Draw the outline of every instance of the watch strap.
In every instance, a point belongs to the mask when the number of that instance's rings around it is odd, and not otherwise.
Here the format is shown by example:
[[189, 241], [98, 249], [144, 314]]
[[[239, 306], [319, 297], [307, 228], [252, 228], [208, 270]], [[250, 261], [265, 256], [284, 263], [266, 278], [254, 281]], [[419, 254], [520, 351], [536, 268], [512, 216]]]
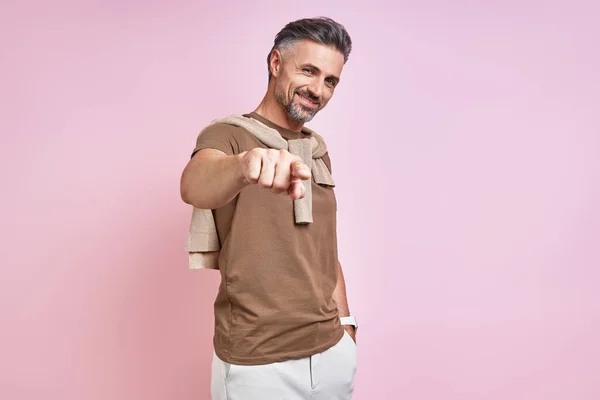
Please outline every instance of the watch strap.
[[343, 316], [345, 317], [340, 317], [340, 321], [341, 325], [353, 325], [356, 331], [358, 329], [358, 325], [354, 316]]

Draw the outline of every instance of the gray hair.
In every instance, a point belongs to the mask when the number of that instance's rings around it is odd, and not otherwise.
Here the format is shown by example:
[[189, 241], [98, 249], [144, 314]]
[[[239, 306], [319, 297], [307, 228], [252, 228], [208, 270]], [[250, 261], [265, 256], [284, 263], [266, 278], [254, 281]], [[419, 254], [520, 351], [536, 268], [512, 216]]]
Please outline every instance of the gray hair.
[[344, 55], [344, 65], [347, 61], [352, 50], [352, 42], [350, 37], [344, 26], [330, 18], [324, 17], [307, 18], [294, 21], [289, 23], [276, 35], [273, 46], [268, 55], [267, 59], [269, 75], [269, 81], [271, 78], [270, 61], [272, 53], [275, 49], [282, 51], [299, 41], [304, 40], [310, 40], [327, 46], [331, 46]]

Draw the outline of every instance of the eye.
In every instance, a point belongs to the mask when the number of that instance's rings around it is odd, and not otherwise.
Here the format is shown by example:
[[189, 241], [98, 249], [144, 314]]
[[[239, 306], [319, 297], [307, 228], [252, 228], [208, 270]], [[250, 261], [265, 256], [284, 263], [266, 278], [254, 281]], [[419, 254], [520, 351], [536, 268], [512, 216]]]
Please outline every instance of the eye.
[[313, 74], [313, 70], [310, 68], [303, 68], [303, 72], [306, 72], [308, 74]]
[[336, 81], [332, 79], [326, 79], [326, 82], [329, 86], [334, 87], [336, 86]]

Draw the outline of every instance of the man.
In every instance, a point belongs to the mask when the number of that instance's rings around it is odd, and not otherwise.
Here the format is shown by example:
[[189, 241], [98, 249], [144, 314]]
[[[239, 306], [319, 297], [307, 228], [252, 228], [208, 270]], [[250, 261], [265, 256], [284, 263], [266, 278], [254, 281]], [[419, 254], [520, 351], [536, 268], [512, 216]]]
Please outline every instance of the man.
[[[218, 264], [222, 279], [215, 303], [215, 326], [211, 389], [213, 400], [350, 399], [353, 393], [356, 364], [356, 323], [348, 309], [344, 277], [337, 257], [336, 200], [332, 185], [319, 183], [302, 157], [288, 150], [269, 147], [247, 128], [227, 123], [213, 123], [199, 134], [192, 157], [181, 176], [181, 193], [183, 201], [199, 209], [212, 210], [220, 244]], [[268, 57], [269, 80], [266, 94], [256, 109], [243, 117], [259, 125], [274, 129], [279, 139], [287, 142], [320, 137], [305, 126], [331, 99], [351, 50], [351, 39], [343, 26], [327, 17], [292, 21], [278, 33]], [[298, 223], [292, 216], [297, 203], [310, 197], [309, 221]], [[331, 173], [331, 161], [327, 153], [316, 159], [328, 168], [324, 175]]]

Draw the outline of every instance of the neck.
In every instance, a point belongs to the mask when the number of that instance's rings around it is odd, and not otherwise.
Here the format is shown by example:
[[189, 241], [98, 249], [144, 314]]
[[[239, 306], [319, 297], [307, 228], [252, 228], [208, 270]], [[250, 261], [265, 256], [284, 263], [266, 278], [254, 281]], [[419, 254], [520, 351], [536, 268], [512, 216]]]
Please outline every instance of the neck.
[[282, 127], [294, 131], [301, 132], [304, 125], [303, 123], [290, 119], [287, 113], [283, 107], [275, 98], [271, 90], [269, 90], [259, 105], [254, 111], [261, 116]]

